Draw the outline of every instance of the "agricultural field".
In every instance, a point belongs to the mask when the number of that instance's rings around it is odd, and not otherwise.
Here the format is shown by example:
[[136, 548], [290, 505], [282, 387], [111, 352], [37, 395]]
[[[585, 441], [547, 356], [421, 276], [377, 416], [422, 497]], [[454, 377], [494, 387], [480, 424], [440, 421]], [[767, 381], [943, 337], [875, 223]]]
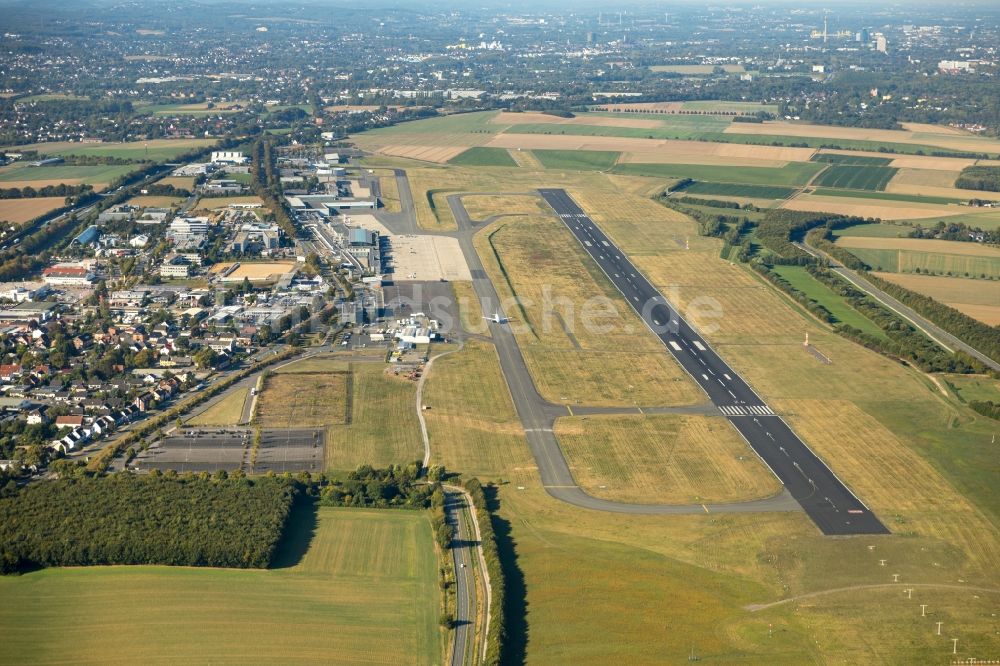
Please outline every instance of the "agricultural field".
[[794, 287], [827, 309], [835, 319], [835, 324], [843, 324], [851, 326], [877, 338], [885, 339], [885, 335], [882, 330], [871, 321], [852, 308], [844, 298], [835, 293], [826, 285], [820, 282], [808, 273], [804, 267], [787, 265], [775, 265], [772, 270], [786, 280]]
[[302, 373], [298, 374], [272, 374], [267, 377], [259, 397], [254, 420], [255, 424], [264, 428], [296, 428], [319, 427], [345, 423], [347, 419], [348, 395], [350, 388], [350, 373]]
[[808, 162], [791, 162], [782, 167], [742, 167], [687, 164], [653, 164], [625, 163], [617, 165], [614, 170], [617, 173], [655, 177], [690, 178], [700, 181], [768, 186], [805, 186], [825, 165]]
[[155, 139], [153, 140], [118, 143], [112, 142], [81, 143], [65, 142], [43, 143], [17, 146], [17, 150], [36, 150], [43, 155], [107, 156], [140, 161], [148, 160], [157, 162], [168, 161], [179, 155], [195, 149], [204, 148], [213, 145], [216, 141], [209, 139]]
[[233, 426], [239, 424], [247, 397], [250, 389], [244, 388], [238, 388], [202, 411], [187, 419], [185, 423], [190, 426]]
[[877, 276], [911, 290], [933, 298], [991, 326], [1000, 326], [1000, 281], [987, 281], [956, 277], [948, 277], [894, 273], [876, 273]]
[[101, 191], [118, 178], [135, 170], [135, 165], [113, 165], [83, 166], [61, 165], [34, 167], [23, 162], [0, 167], [0, 187], [21, 187], [30, 186], [36, 188], [63, 183], [70, 185], [83, 184], [93, 185], [96, 190]]
[[855, 237], [846, 236], [839, 239], [837, 243], [877, 270], [895, 273], [911, 273], [918, 269], [938, 275], [983, 278], [1000, 278], [1000, 249], [978, 243], [904, 238], [895, 239]]
[[604, 170], [611, 169], [620, 157], [620, 153], [608, 151], [575, 150], [571, 151], [539, 149], [532, 151], [544, 168], [551, 169], [584, 170]]
[[41, 197], [25, 199], [0, 199], [0, 220], [14, 225], [21, 225], [49, 212], [57, 209], [65, 205], [65, 197]]
[[953, 216], [961, 216], [963, 211], [968, 209], [955, 206], [921, 203], [913, 203], [869, 197], [867, 192], [854, 191], [858, 196], [801, 194], [782, 202], [780, 207], [793, 210], [839, 214], [888, 221], [905, 221], [914, 220], [926, 225], [926, 220], [937, 219], [951, 220]]
[[449, 164], [461, 166], [513, 167], [517, 167], [517, 164], [507, 150], [499, 148], [473, 147], [448, 160]]
[[897, 172], [895, 168], [882, 166], [864, 166], [835, 164], [829, 167], [821, 173], [813, 180], [813, 184], [820, 187], [882, 191]]
[[337, 422], [335, 413], [327, 423], [342, 423], [329, 427], [325, 448], [328, 470], [351, 471], [364, 463], [383, 468], [391, 464], [404, 464], [423, 459], [423, 448], [416, 411], [416, 382], [388, 374], [383, 363], [358, 362], [351, 364], [351, 384], [349, 398], [349, 420], [345, 425], [343, 419]]
[[723, 417], [661, 415], [657, 416], [572, 417], [558, 419], [556, 433], [577, 483], [590, 494], [613, 500], [641, 503], [721, 503], [772, 496], [781, 491], [781, 485]]
[[795, 193], [796, 189], [785, 187], [761, 185], [752, 185], [725, 183], [715, 183], [698, 181], [680, 190], [683, 194], [702, 195], [712, 195], [732, 197], [767, 199], [784, 199]]
[[[302, 515], [293, 525], [298, 535], [285, 543], [279, 566], [268, 571], [153, 566], [126, 566], [46, 569], [25, 575], [0, 577], [0, 593], [6, 602], [0, 610], [0, 631], [4, 636], [4, 659], [17, 663], [53, 664], [66, 663], [106, 664], [111, 663], [171, 664], [181, 662], [232, 664], [285, 662], [327, 664], [335, 654], [338, 661], [362, 664], [441, 664], [442, 642], [438, 622], [439, 603], [438, 564], [429, 520], [423, 512], [320, 508], [314, 517]], [[83, 618], [99, 618], [100, 631]], [[109, 635], [128, 636], [127, 640], [108, 640]]]
[[850, 190], [830, 189], [818, 187], [811, 191], [812, 196], [838, 197], [864, 200], [895, 201], [909, 203], [940, 205], [946, 205], [964, 203], [965, 200], [952, 198], [902, 194], [880, 191], [870, 191]]
[[854, 236], [888, 238], [896, 238], [905, 237], [913, 230], [913, 226], [902, 224], [883, 224], [876, 223], [857, 225], [840, 229], [832, 230], [832, 234], [836, 239], [845, 236]]

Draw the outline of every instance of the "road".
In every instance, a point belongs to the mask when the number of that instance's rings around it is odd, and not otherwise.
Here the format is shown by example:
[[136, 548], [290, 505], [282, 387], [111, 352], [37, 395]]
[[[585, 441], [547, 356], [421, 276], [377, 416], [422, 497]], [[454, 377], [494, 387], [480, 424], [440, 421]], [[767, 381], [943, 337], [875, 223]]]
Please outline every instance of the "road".
[[541, 195], [601, 269], [677, 361], [690, 375], [788, 490], [825, 535], [887, 534], [888, 530], [879, 520], [752, 389], [708, 344], [585, 213], [563, 189], [539, 189]]
[[[507, 324], [488, 321], [491, 337], [518, 416], [522, 424], [529, 447], [538, 467], [543, 487], [552, 497], [579, 507], [601, 511], [634, 514], [666, 514], [675, 515], [719, 512], [736, 513], [802, 510], [799, 504], [786, 490], [772, 498], [723, 504], [629, 504], [592, 497], [577, 486], [553, 430], [557, 418], [571, 415], [566, 407], [548, 402], [537, 391], [513, 333]], [[473, 236], [479, 226], [471, 220], [461, 201], [461, 193], [446, 197], [460, 230], [455, 233], [473, 279], [473, 285], [483, 312], [498, 312], [503, 316], [500, 299], [485, 271], [473, 244]], [[622, 413], [637, 413], [637, 408], [616, 410]], [[695, 407], [694, 411], [703, 412], [703, 408]], [[579, 408], [574, 407], [573, 413], [579, 413]]]
[[455, 528], [451, 549], [454, 565], [456, 586], [455, 595], [456, 601], [453, 651], [451, 662], [454, 666], [474, 663], [475, 643], [475, 633], [477, 610], [475, 571], [472, 552], [478, 547], [471, 524], [468, 504], [464, 494], [454, 491], [447, 491], [445, 497], [445, 512], [447, 521]]
[[1000, 371], [1000, 363], [992, 359], [968, 344], [923, 317], [918, 313], [879, 288], [856, 272], [848, 268], [825, 252], [804, 243], [795, 242], [795, 245], [804, 251], [820, 259], [828, 261], [832, 270], [880, 302], [886, 307], [903, 317], [941, 346], [952, 352], [959, 350], [975, 358], [996, 371]]

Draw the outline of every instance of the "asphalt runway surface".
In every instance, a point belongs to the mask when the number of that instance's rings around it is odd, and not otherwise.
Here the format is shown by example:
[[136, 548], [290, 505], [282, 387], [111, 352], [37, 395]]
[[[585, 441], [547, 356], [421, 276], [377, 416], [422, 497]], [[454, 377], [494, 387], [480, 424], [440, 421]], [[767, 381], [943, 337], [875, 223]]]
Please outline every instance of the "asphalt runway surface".
[[768, 406], [734, 370], [720, 358], [697, 332], [690, 326], [563, 189], [540, 189], [539, 193], [553, 209], [574, 236], [677, 361], [698, 384], [782, 483], [825, 535], [888, 534], [887, 528]]
[[[543, 487], [550, 496], [578, 507], [605, 512], [632, 514], [685, 515], [719, 512], [732, 513], [754, 513], [784, 511], [801, 511], [800, 505], [786, 489], [774, 497], [721, 504], [632, 504], [593, 497], [582, 490], [576, 483], [553, 430], [557, 418], [571, 415], [565, 407], [548, 402], [538, 392], [510, 326], [506, 323], [488, 322], [491, 338], [529, 447], [537, 466]], [[473, 286], [484, 312], [498, 312], [503, 318], [501, 303], [494, 286], [490, 280], [474, 247], [473, 238], [478, 225], [471, 220], [461, 201], [461, 195], [449, 195], [447, 200], [459, 227], [457, 236], [473, 277]]]

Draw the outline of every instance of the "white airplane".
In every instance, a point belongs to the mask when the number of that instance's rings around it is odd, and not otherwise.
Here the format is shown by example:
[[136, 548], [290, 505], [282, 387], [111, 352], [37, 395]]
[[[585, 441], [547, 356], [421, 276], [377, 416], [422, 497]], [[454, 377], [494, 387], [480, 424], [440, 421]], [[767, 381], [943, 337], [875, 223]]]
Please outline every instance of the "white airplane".
[[496, 311], [492, 317], [483, 316], [482, 319], [490, 321], [497, 324], [503, 324], [507, 322], [508, 318], [500, 316], [498, 311]]

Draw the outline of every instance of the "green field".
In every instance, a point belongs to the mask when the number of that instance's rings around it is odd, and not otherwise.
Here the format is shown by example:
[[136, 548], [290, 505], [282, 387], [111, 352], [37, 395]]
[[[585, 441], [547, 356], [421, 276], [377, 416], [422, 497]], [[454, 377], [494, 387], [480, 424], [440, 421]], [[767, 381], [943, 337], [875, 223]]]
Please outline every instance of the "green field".
[[831, 289], [808, 273], [804, 267], [788, 265], [775, 265], [772, 269], [797, 289], [827, 309], [833, 316], [836, 324], [846, 324], [878, 338], [885, 339], [885, 335], [878, 326], [851, 307], [844, 298], [835, 293]]
[[570, 150], [552, 150], [536, 149], [531, 152], [545, 168], [554, 169], [579, 170], [583, 171], [592, 170], [604, 171], [612, 168], [619, 158], [620, 153], [612, 151]]
[[645, 164], [635, 163], [619, 164], [614, 168], [614, 172], [629, 175], [657, 177], [684, 178], [721, 183], [735, 183], [774, 186], [802, 186], [808, 183], [818, 172], [824, 168], [822, 164], [807, 162], [790, 162], [781, 168], [762, 167], [739, 167], [679, 164]]
[[448, 161], [449, 164], [461, 166], [515, 167], [517, 167], [517, 164], [506, 149], [501, 148], [479, 147], [472, 147]]
[[621, 118], [626, 117], [653, 118], [660, 123], [660, 127], [642, 128], [583, 124], [588, 114], [578, 114], [578, 124], [528, 123], [512, 125], [503, 131], [508, 134], [538, 134], [640, 138], [693, 140], [715, 136], [730, 136], [722, 133], [731, 122], [730, 118], [707, 115], [630, 114], [612, 113], [595, 113], [594, 116]]
[[283, 565], [268, 571], [147, 566], [48, 569], [24, 575], [0, 577], [0, 635], [4, 635], [3, 662], [26, 664], [310, 663], [439, 664], [442, 658], [438, 616], [440, 594], [437, 582], [437, 563], [429, 520], [422, 512], [320, 508], [316, 519], [301, 514], [291, 526], [298, 534], [286, 544]]
[[906, 237], [914, 228], [908, 225], [884, 224], [874, 223], [876, 224], [867, 224], [857, 225], [840, 229], [832, 230], [832, 235], [837, 238], [844, 236], [879, 237], [893, 238], [898, 237]]
[[949, 254], [937, 252], [889, 249], [857, 248], [845, 248], [860, 259], [877, 271], [912, 273], [918, 268], [922, 271], [929, 271], [933, 274], [978, 277], [982, 275], [993, 278], [1000, 277], [1000, 259], [989, 257]]
[[878, 191], [883, 191], [898, 169], [891, 167], [873, 166], [835, 165], [829, 167], [815, 178], [813, 184], [823, 187]]
[[900, 194], [877, 191], [863, 190], [852, 190], [848, 191], [836, 189], [817, 188], [812, 193], [818, 196], [828, 196], [863, 199], [870, 199], [931, 204], [941, 204], [945, 205], [963, 203], [965, 199], [958, 199], [942, 197]]
[[119, 177], [135, 170], [136, 165], [113, 165], [81, 166], [61, 165], [34, 167], [24, 164], [14, 164], [0, 169], [0, 182], [27, 181], [73, 181], [88, 184], [109, 184]]
[[784, 199], [792, 195], [796, 190], [792, 188], [776, 186], [736, 184], [730, 183], [715, 183], [699, 181], [683, 188], [682, 192], [686, 194], [712, 195], [768, 199]]
[[851, 155], [828, 153], [818, 153], [812, 157], [812, 161], [826, 163], [844, 165], [869, 166], [887, 166], [891, 164], [893, 158], [888, 158], [858, 155], [859, 156]]

